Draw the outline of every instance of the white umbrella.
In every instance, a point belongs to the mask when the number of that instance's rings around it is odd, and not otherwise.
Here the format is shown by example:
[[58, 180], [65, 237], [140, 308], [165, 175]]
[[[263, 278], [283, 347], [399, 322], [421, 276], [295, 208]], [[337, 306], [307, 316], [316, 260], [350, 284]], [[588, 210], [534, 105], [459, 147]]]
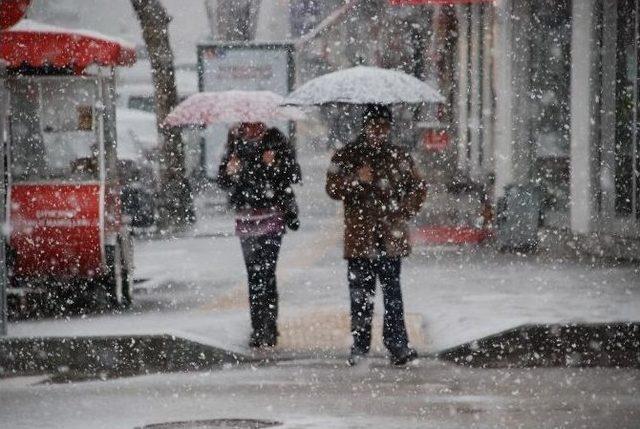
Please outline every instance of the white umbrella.
[[408, 74], [394, 70], [365, 66], [358, 66], [351, 68], [331, 73], [312, 79], [291, 93], [285, 100], [284, 105], [321, 105], [341, 103], [350, 104], [381, 104], [385, 105], [402, 104], [436, 103], [446, 101], [438, 91], [428, 84]]
[[306, 117], [300, 109], [294, 107], [282, 106], [284, 98], [270, 91], [251, 91], [229, 90], [231, 91], [209, 92], [198, 93], [190, 96], [176, 107], [166, 118], [165, 123], [170, 126], [184, 126], [189, 125], [204, 126], [216, 123], [254, 122], [261, 122], [295, 120], [301, 120]]

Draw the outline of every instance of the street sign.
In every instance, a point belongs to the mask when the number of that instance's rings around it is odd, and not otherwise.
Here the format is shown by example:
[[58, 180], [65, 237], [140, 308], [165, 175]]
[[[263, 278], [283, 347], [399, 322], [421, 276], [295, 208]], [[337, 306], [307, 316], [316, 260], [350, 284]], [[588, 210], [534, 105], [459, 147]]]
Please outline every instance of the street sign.
[[449, 146], [450, 142], [449, 134], [444, 130], [433, 129], [429, 129], [424, 132], [423, 137], [423, 144], [425, 149], [429, 151], [440, 152], [445, 150]]
[[251, 90], [269, 90], [285, 97], [290, 92], [293, 82], [293, 47], [289, 44], [217, 43], [198, 46], [199, 76], [200, 91]]
[[[294, 73], [293, 45], [288, 43], [263, 43], [223, 42], [198, 45], [198, 60], [199, 88], [200, 92], [211, 91], [244, 90], [267, 90], [283, 96], [287, 96], [293, 87]], [[217, 168], [226, 144], [227, 133], [229, 125], [221, 125], [208, 126], [201, 149], [202, 153], [201, 160], [205, 163], [202, 167], [209, 177], [214, 177], [217, 173]], [[279, 127], [282, 131], [292, 133], [293, 126], [285, 122], [268, 124]]]

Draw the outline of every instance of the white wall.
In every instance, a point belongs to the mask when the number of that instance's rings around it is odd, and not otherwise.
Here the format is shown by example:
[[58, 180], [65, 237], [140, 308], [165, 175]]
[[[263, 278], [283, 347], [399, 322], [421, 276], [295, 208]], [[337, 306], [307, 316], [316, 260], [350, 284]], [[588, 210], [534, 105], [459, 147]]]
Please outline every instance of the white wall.
[[494, 136], [495, 195], [495, 200], [504, 195], [505, 187], [513, 181], [513, 111], [512, 107], [513, 99], [512, 70], [512, 31], [511, 0], [496, 0], [496, 9], [494, 29], [494, 66], [493, 73], [496, 98]]
[[593, 157], [594, 105], [592, 83], [591, 79], [595, 47], [594, 40], [594, 20], [593, 13], [595, 0], [573, 1], [573, 17], [571, 91], [571, 188], [571, 228], [575, 233], [586, 234], [592, 232], [592, 226], [594, 215]]

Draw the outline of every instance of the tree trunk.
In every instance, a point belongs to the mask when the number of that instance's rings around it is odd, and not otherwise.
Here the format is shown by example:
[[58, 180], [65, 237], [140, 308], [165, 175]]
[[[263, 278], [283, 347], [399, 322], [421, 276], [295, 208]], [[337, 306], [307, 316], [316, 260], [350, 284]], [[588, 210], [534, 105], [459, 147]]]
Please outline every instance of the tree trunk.
[[193, 198], [190, 186], [186, 177], [184, 146], [179, 128], [163, 126], [166, 117], [176, 105], [178, 101], [176, 85], [173, 53], [170, 44], [168, 27], [170, 20], [166, 10], [158, 0], [130, 0], [140, 22], [151, 65], [155, 96], [158, 130], [161, 141], [161, 148], [160, 167], [161, 171], [160, 218], [161, 227], [165, 228], [186, 226], [194, 220], [193, 207]]
[[213, 35], [214, 39], [229, 41], [249, 41], [254, 39], [255, 35], [257, 21], [261, 0], [238, 0], [228, 1], [220, 0], [216, 1], [208, 0], [206, 3], [209, 15], [215, 19], [215, 31]]

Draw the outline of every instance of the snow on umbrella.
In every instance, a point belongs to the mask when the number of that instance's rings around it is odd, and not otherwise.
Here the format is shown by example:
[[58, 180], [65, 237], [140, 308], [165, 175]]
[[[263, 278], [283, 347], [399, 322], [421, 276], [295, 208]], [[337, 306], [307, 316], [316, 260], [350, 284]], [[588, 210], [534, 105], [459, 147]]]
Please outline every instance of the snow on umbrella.
[[293, 92], [285, 100], [284, 105], [321, 105], [341, 103], [350, 104], [407, 104], [436, 103], [446, 101], [438, 91], [428, 84], [410, 75], [399, 71], [367, 66], [359, 66], [323, 75], [309, 81]]
[[216, 123], [254, 122], [261, 122], [291, 120], [301, 120], [306, 117], [300, 109], [294, 107], [282, 106], [284, 98], [270, 91], [249, 91], [231, 90], [216, 92], [205, 92], [192, 95], [181, 103], [167, 116], [165, 123], [170, 126], [184, 126], [191, 125], [204, 126]]

